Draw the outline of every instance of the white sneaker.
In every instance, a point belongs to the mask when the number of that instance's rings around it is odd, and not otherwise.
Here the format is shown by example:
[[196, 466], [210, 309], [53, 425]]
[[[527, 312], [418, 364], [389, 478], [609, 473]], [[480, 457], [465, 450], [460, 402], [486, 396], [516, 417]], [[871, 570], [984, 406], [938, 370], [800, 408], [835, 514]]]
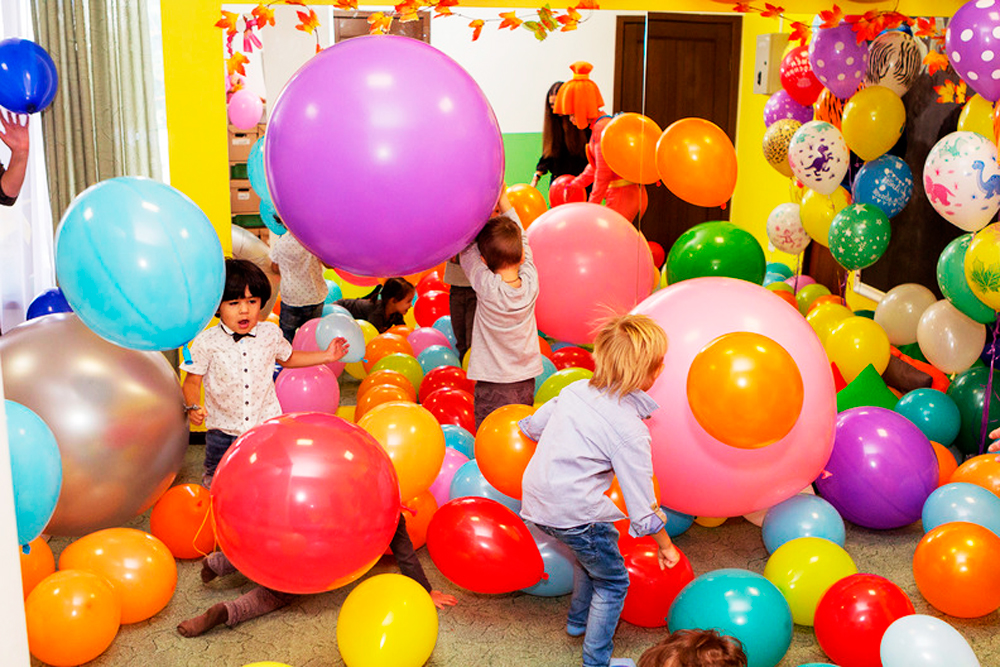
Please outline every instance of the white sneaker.
[[626, 658], [612, 658], [609, 664], [610, 667], [636, 667], [636, 663], [632, 659]]

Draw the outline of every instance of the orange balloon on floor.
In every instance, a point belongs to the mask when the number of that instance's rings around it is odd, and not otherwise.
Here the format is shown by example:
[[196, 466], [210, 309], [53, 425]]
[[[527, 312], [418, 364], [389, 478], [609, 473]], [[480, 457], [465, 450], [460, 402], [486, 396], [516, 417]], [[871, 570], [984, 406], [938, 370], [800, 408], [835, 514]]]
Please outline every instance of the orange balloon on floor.
[[[628, 516], [628, 512], [619, 482], [617, 476], [613, 477], [611, 485], [605, 493], [612, 500], [616, 507]], [[660, 489], [658, 481], [654, 474], [652, 478], [654, 490], [654, 495], [657, 503], [660, 504]], [[628, 527], [626, 523], [625, 527], [626, 531]]]
[[401, 336], [406, 339], [409, 335], [409, 334], [413, 332], [413, 328], [404, 324], [402, 325], [395, 325], [386, 330], [386, 333], [389, 333]]
[[215, 540], [213, 527], [209, 518], [211, 501], [209, 491], [199, 484], [182, 484], [169, 489], [157, 502], [150, 513], [150, 533], [164, 543], [176, 559], [193, 559], [203, 557], [215, 549]]
[[176, 587], [177, 571], [174, 557], [164, 543], [150, 534], [131, 528], [109, 528], [86, 535], [67, 546], [60, 555], [59, 566], [61, 570], [72, 569], [91, 571], [108, 580], [117, 595], [121, 605], [121, 624], [138, 622], [150, 618], [165, 607], [170, 600]]
[[406, 508], [413, 511], [413, 515], [404, 509], [403, 514], [406, 521], [406, 529], [414, 549], [418, 549], [426, 543], [427, 532], [430, 522], [438, 508], [438, 504], [432, 493], [428, 490], [423, 492], [403, 503]]
[[45, 578], [55, 572], [55, 561], [51, 549], [42, 537], [39, 537], [29, 543], [29, 551], [27, 555], [19, 546], [21, 576], [24, 598], [26, 599], [35, 586]]
[[494, 411], [483, 420], [476, 434], [475, 441], [475, 455], [480, 471], [485, 479], [500, 492], [515, 499], [520, 499], [522, 495], [521, 481], [525, 469], [535, 450], [537, 443], [523, 434], [518, 426], [518, 421], [534, 413], [534, 407], [519, 404], [503, 406]]
[[612, 170], [628, 181], [635, 183], [652, 184], [660, 180], [656, 160], [656, 144], [662, 133], [661, 128], [650, 118], [638, 113], [623, 113], [614, 117], [605, 127], [601, 136], [600, 148], [604, 159]]
[[405, 389], [395, 384], [382, 384], [369, 387], [367, 391], [358, 394], [355, 412], [355, 420], [358, 424], [366, 414], [376, 407], [390, 402], [408, 402], [413, 403], [412, 394]]
[[764, 447], [780, 440], [791, 431], [800, 416], [804, 398], [803, 380], [794, 359], [783, 347], [771, 338], [751, 332], [735, 332], [718, 337], [699, 352], [691, 363], [687, 378], [687, 396], [693, 413], [698, 422], [711, 436], [733, 447], [749, 449]]
[[1000, 537], [981, 525], [965, 522], [950, 522], [938, 526], [930, 531], [920, 540], [913, 557], [913, 569], [916, 585], [926, 600], [935, 608], [949, 615], [961, 618], [976, 618], [987, 615], [1000, 607]]
[[409, 355], [413, 355], [412, 347], [405, 337], [395, 334], [386, 332], [378, 335], [373, 338], [367, 343], [363, 363], [365, 371], [370, 373], [374, 365], [381, 359], [389, 354], [400, 353]]
[[121, 607], [117, 596], [111, 586], [103, 577], [91, 572], [70, 569], [52, 574], [39, 583], [25, 601], [25, 610], [30, 653], [43, 662], [58, 667], [79, 665], [91, 661], [105, 651], [113, 641], [120, 626]]
[[942, 486], [951, 482], [952, 476], [957, 469], [958, 465], [954, 455], [944, 446], [936, 442], [930, 441], [933, 447], [938, 461], [939, 469], [939, 474], [938, 487]]
[[952, 473], [950, 482], [961, 482], [975, 484], [984, 488], [1000, 496], [1000, 462], [996, 462], [997, 454], [983, 454], [967, 460], [963, 463]]
[[676, 196], [694, 205], [707, 207], [722, 206], [731, 198], [736, 183], [737, 167], [735, 148], [726, 133], [710, 121], [698, 118], [684, 118], [673, 123], [663, 133], [656, 144], [656, 165], [662, 181]]
[[374, 437], [390, 457], [398, 477], [401, 499], [414, 497], [428, 489], [434, 481], [440, 471], [445, 456], [445, 438], [440, 425], [434, 415], [421, 406], [411, 403], [395, 402], [378, 405], [358, 420], [358, 425]]
[[523, 228], [527, 229], [537, 217], [548, 210], [548, 205], [544, 196], [533, 186], [526, 184], [516, 184], [507, 188], [506, 192], [509, 202], [516, 212]]
[[384, 369], [372, 373], [364, 378], [358, 387], [356, 395], [360, 397], [374, 386], [389, 384], [394, 385], [402, 389], [409, 397], [405, 399], [416, 403], [416, 392], [411, 382], [400, 372]]

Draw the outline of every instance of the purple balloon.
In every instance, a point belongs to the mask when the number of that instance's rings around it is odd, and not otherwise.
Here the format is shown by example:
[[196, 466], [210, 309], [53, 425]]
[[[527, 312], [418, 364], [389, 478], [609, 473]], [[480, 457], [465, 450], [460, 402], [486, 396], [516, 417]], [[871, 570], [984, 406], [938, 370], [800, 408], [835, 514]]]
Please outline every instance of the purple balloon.
[[488, 100], [470, 75], [449, 57], [427, 44], [409, 38], [379, 35], [350, 39], [319, 52], [292, 76], [274, 105], [265, 139], [265, 172], [273, 202], [287, 227], [308, 249], [330, 265], [364, 276], [406, 275], [428, 269], [454, 255], [470, 243], [489, 216], [501, 192], [504, 158], [500, 129]]
[[809, 45], [809, 60], [814, 72], [820, 81], [838, 98], [848, 99], [857, 91], [863, 80], [867, 68], [868, 52], [867, 43], [862, 40], [861, 44], [857, 44], [857, 36], [849, 24], [843, 23], [835, 27], [818, 30]]
[[891, 529], [906, 526], [920, 519], [924, 502], [937, 486], [939, 472], [936, 455], [928, 439], [918, 427], [901, 414], [880, 407], [857, 407], [838, 414], [834, 447], [826, 469], [830, 474], [815, 481], [817, 491], [839, 511], [843, 518], [861, 526], [876, 529]]
[[952, 65], [964, 81], [977, 93], [993, 103], [1000, 97], [1000, 4], [995, 0], [972, 0], [963, 5], [953, 16], [946, 31], [946, 53]]
[[802, 123], [810, 122], [813, 118], [813, 111], [812, 107], [799, 104], [783, 89], [770, 96], [764, 108], [764, 122], [768, 127], [776, 121], [784, 119], [792, 119]]

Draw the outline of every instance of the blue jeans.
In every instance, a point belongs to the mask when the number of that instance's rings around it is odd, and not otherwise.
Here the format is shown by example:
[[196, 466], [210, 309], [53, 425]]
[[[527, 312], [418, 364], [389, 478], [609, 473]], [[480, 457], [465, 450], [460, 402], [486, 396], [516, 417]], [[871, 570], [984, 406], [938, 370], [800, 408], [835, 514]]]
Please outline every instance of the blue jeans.
[[583, 667], [608, 667], [613, 649], [613, 638], [620, 616], [629, 584], [628, 573], [618, 546], [618, 533], [612, 523], [592, 523], [565, 529], [537, 526], [543, 531], [567, 545], [575, 553], [574, 586], [567, 622], [568, 628], [586, 627], [583, 647]]
[[285, 338], [292, 343], [297, 329], [310, 320], [322, 316], [324, 304], [319, 302], [319, 304], [300, 306], [290, 306], [282, 303], [279, 318], [279, 325]]
[[204, 469], [203, 485], [209, 488], [217, 467], [221, 459], [228, 449], [237, 438], [237, 436], [228, 434], [218, 429], [211, 429], [206, 432], [206, 448], [204, 464]]

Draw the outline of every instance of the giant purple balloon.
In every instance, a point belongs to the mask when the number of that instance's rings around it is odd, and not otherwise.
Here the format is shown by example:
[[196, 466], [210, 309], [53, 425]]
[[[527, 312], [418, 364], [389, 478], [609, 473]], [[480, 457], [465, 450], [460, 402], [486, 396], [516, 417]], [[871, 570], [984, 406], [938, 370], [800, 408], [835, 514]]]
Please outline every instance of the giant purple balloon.
[[817, 30], [809, 47], [809, 60], [814, 72], [821, 82], [838, 98], [849, 99], [858, 89], [862, 82], [867, 68], [868, 50], [866, 41], [858, 45], [857, 37], [850, 24], [843, 23], [835, 27]]
[[962, 6], [954, 15], [946, 30], [946, 55], [958, 74], [982, 97], [992, 102], [1000, 98], [1000, 3], [995, 0], [971, 0]]
[[906, 417], [887, 409], [876, 407], [859, 407], [846, 410], [838, 415], [834, 448], [826, 467], [828, 474], [816, 480], [817, 491], [836, 508], [845, 519], [866, 528], [887, 529], [903, 527], [920, 519], [924, 502], [937, 486], [938, 466], [935, 453], [926, 435]]
[[468, 73], [446, 55], [425, 43], [397, 36], [364, 36], [339, 43], [320, 52], [295, 73], [275, 102], [265, 140], [265, 173], [273, 201], [285, 224], [306, 247], [328, 264], [364, 276], [405, 275], [428, 269], [454, 255], [472, 241], [489, 216], [501, 192], [504, 157], [499, 127], [488, 100]]

